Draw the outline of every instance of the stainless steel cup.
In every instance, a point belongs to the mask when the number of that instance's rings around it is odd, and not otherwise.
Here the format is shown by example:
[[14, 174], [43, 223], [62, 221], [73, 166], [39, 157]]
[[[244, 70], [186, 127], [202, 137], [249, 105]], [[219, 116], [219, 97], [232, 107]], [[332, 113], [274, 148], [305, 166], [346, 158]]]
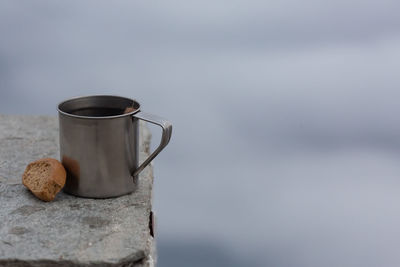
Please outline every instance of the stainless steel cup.
[[[171, 137], [172, 126], [168, 121], [157, 116], [140, 111], [140, 104], [132, 99], [117, 96], [99, 95], [74, 98], [63, 102], [58, 105], [60, 142], [60, 158], [67, 172], [67, 179], [64, 192], [78, 196], [96, 198], [104, 198], [120, 196], [134, 191], [137, 184], [138, 175], [158, 154], [168, 143]], [[162, 128], [162, 135], [160, 144], [156, 150], [139, 166], [139, 119], [158, 125]], [[129, 106], [134, 110], [127, 113], [123, 111]]]

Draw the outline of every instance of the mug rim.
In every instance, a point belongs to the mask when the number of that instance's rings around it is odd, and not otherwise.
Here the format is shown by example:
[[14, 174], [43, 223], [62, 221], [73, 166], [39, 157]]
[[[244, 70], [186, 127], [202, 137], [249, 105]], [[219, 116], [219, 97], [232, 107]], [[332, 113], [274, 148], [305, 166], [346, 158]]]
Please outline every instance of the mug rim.
[[[61, 114], [70, 117], [82, 119], [110, 119], [119, 118], [123, 117], [130, 116], [139, 112], [140, 112], [140, 108], [141, 106], [139, 102], [134, 99], [126, 97], [124, 97], [116, 95], [87, 95], [83, 96], [78, 96], [64, 100], [57, 105], [57, 109], [60, 115]], [[138, 108], [128, 113], [118, 114], [120, 115], [104, 116], [87, 116], [72, 114], [62, 110], [60, 107], [68, 102], [75, 101], [81, 99], [87, 98], [91, 98], [93, 97], [113, 97], [123, 99], [130, 101], [131, 101], [138, 106]]]

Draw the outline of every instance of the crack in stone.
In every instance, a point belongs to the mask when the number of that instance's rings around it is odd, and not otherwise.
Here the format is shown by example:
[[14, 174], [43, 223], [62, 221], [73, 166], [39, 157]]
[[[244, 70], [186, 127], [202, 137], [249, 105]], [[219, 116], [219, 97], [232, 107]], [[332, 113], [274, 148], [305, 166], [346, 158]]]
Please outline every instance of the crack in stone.
[[23, 227], [18, 226], [14, 227], [9, 230], [9, 234], [18, 235], [22, 235], [26, 233], [30, 232], [30, 230], [24, 227]]
[[28, 216], [32, 214], [42, 210], [46, 208], [39, 206], [37, 206], [25, 205], [18, 208], [12, 212], [10, 213], [13, 214], [19, 214], [21, 215]]
[[2, 240], [1, 240], [3, 243], [12, 247], [13, 247], [13, 244], [9, 242]]
[[81, 252], [82, 253], [90, 247], [91, 247], [95, 244], [102, 241], [107, 237], [112, 235], [116, 233], [119, 233], [119, 231], [112, 231], [112, 232], [105, 234], [101, 236], [96, 240], [89, 242], [85, 243], [85, 245], [80, 249], [82, 249]]
[[110, 220], [102, 218], [103, 217], [93, 216], [86, 216], [88, 217], [83, 217], [82, 222], [88, 225], [89, 225], [90, 228], [101, 228], [101, 227], [109, 225], [111, 222]]
[[21, 137], [10, 136], [8, 137], [3, 138], [3, 140], [21, 140], [25, 138]]

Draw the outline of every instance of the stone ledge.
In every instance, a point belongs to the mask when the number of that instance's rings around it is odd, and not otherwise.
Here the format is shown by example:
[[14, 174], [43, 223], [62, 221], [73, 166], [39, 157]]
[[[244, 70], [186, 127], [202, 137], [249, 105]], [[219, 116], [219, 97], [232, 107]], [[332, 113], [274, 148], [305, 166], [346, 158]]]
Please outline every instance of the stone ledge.
[[[26, 116], [0, 115], [0, 201], [2, 205], [0, 212], [0, 266], [155, 266], [155, 243], [149, 231], [153, 179], [152, 166], [147, 167], [139, 176], [138, 190], [132, 194], [112, 199], [93, 199], [79, 198], [60, 192], [54, 201], [49, 203], [43, 202], [35, 198], [21, 183], [21, 176], [28, 163], [39, 158], [48, 157], [59, 158], [58, 151], [58, 125], [57, 118], [44, 116]], [[147, 156], [149, 152], [150, 134], [146, 127], [141, 126], [140, 139], [141, 159]]]

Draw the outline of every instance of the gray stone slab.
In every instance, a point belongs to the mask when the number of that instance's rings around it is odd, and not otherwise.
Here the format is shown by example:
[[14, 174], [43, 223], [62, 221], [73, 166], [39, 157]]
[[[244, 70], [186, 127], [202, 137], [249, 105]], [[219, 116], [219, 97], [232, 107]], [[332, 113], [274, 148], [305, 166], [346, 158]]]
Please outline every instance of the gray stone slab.
[[[147, 167], [140, 175], [138, 190], [132, 194], [112, 199], [95, 199], [79, 198], [60, 192], [53, 202], [46, 203], [34, 197], [21, 183], [21, 176], [26, 166], [30, 162], [43, 157], [50, 157], [59, 158], [58, 151], [58, 125], [57, 118], [44, 116], [30, 116], [0, 115], [0, 238], [0, 266], [155, 266], [155, 243], [149, 231], [149, 221], [151, 206], [153, 177], [152, 166]], [[146, 127], [141, 126], [141, 159], [143, 160], [149, 153], [150, 134]]]

